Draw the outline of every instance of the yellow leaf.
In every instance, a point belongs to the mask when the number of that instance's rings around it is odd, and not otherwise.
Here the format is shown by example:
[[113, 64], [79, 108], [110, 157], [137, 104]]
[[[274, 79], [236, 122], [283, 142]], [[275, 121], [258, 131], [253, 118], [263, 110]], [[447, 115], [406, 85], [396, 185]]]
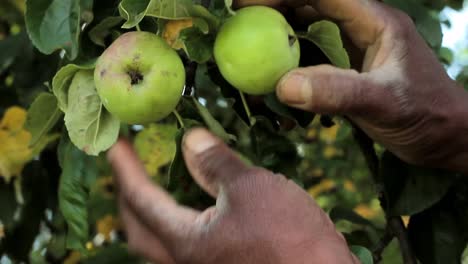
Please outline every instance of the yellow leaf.
[[86, 249], [89, 251], [93, 250], [94, 248], [94, 244], [92, 242], [88, 241], [85, 245]]
[[6, 182], [10, 181], [12, 177], [19, 176], [24, 166], [32, 157], [32, 151], [28, 146], [31, 138], [31, 134], [23, 128], [26, 118], [26, 112], [23, 108], [15, 107], [8, 108], [0, 124], [0, 142], [3, 142], [0, 146], [0, 176], [5, 178]]
[[4, 225], [1, 223], [0, 224], [0, 240], [5, 237]]
[[356, 192], [356, 188], [353, 182], [349, 180], [345, 180], [343, 184], [344, 185], [344, 189], [350, 192]]
[[335, 157], [343, 155], [343, 151], [333, 146], [326, 146], [323, 150], [323, 155], [326, 159], [330, 159]]
[[112, 231], [118, 229], [119, 227], [119, 221], [111, 215], [107, 215], [102, 218], [98, 220], [96, 225], [97, 227], [97, 231], [98, 233], [103, 235], [105, 239], [105, 241], [110, 241], [110, 235]]
[[354, 208], [354, 211], [361, 216], [367, 219], [372, 219], [379, 215], [380, 211], [375, 208], [373, 208], [368, 205], [364, 204], [361, 204]]
[[411, 216], [402, 216], [402, 219], [405, 227], [407, 227], [409, 223], [410, 217]]
[[81, 258], [81, 254], [77, 251], [72, 251], [64, 261], [63, 263], [66, 264], [78, 264], [80, 262]]
[[313, 177], [322, 177], [324, 174], [324, 170], [321, 168], [316, 168], [314, 169], [313, 169], [311, 174], [312, 174]]
[[0, 127], [5, 130], [8, 130], [12, 132], [15, 132], [22, 129], [25, 122], [27, 113], [25, 109], [24, 109], [20, 107], [15, 106], [11, 107], [6, 111], [2, 120], [0, 123]]
[[162, 36], [171, 47], [175, 49], [179, 49], [183, 48], [183, 44], [179, 39], [179, 35], [182, 30], [193, 26], [193, 22], [192, 19], [185, 19], [181, 20], [171, 20], [166, 23], [164, 29]]
[[322, 127], [320, 130], [320, 134], [319, 136], [321, 140], [327, 143], [332, 143], [336, 141], [337, 133], [340, 126], [337, 124], [329, 128]]
[[47, 135], [41, 142], [32, 148], [30, 148], [29, 144], [31, 140], [31, 133], [24, 129], [27, 114], [26, 110], [20, 107], [14, 106], [7, 109], [0, 123], [0, 177], [3, 177], [7, 183], [14, 177], [19, 177], [26, 163], [28, 163], [33, 157], [41, 152], [47, 145], [49, 143], [59, 138], [58, 134]]
[[306, 138], [309, 140], [315, 140], [317, 137], [317, 129], [314, 127], [307, 130]]
[[332, 190], [336, 185], [334, 181], [329, 179], [324, 179], [318, 184], [310, 188], [308, 191], [311, 196], [315, 198], [319, 196], [322, 193]]
[[136, 137], [134, 143], [135, 148], [147, 171], [150, 176], [157, 176], [161, 167], [170, 163], [175, 156], [176, 148], [175, 136], [178, 130], [175, 124], [152, 124], [140, 132]]

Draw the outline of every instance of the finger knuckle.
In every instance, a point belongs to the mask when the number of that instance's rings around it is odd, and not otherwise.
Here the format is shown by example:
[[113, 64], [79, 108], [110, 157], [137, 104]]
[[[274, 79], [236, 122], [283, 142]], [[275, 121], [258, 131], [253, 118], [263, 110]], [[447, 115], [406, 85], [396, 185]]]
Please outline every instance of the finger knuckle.
[[414, 30], [415, 26], [413, 21], [409, 15], [404, 12], [403, 11], [394, 9], [390, 20], [388, 24], [388, 26], [395, 37], [396, 37], [400, 39], [409, 39], [414, 34]]

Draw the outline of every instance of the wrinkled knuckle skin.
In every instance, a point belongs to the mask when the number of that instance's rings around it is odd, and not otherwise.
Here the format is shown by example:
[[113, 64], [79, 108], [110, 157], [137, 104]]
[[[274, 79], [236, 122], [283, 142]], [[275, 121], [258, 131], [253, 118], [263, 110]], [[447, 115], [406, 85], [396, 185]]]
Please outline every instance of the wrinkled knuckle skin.
[[229, 163], [228, 158], [229, 160], [230, 156], [222, 155], [223, 151], [220, 146], [216, 146], [212, 148], [199, 155], [197, 161], [200, 172], [202, 172], [207, 183], [212, 183], [217, 181], [216, 177], [219, 172], [225, 171], [224, 165]]
[[414, 35], [415, 31], [415, 25], [411, 17], [404, 12], [400, 10], [394, 9], [392, 9], [388, 25], [389, 30], [391, 31], [396, 38], [401, 39], [409, 40]]

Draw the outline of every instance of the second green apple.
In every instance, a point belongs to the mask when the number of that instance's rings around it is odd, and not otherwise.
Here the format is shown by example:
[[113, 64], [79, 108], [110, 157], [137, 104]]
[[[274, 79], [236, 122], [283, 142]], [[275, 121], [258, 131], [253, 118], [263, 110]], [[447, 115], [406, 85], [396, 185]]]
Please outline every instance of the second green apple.
[[266, 94], [274, 91], [277, 83], [284, 74], [299, 65], [300, 51], [299, 42], [293, 30], [281, 13], [271, 8], [262, 6], [253, 6], [238, 10], [235, 15], [227, 20], [220, 30], [217, 36], [214, 47], [214, 54], [216, 62], [223, 77], [233, 86], [243, 92], [254, 95]]

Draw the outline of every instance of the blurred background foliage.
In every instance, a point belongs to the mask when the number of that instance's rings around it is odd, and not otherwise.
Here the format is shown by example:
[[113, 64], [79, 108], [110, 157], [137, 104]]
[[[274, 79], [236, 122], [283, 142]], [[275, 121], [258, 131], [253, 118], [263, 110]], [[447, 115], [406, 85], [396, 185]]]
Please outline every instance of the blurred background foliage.
[[[81, 152], [74, 152], [66, 135], [60, 134], [64, 123], [55, 124], [49, 136], [31, 147], [26, 122], [26, 110], [40, 93], [48, 90], [53, 76], [67, 62], [59, 51], [45, 56], [34, 47], [27, 34], [24, 19], [26, 5], [24, 0], [1, 0], [0, 5], [0, 118], [0, 209], [0, 263], [138, 263], [143, 261], [127, 252], [116, 208], [112, 174], [103, 154], [89, 161]], [[194, 92], [199, 100], [194, 102], [187, 98], [182, 99], [180, 109], [186, 128], [203, 123], [216, 131], [217, 121], [226, 130], [218, 129], [219, 134], [228, 133], [237, 136], [237, 143], [233, 145], [247, 160], [287, 175], [303, 186], [330, 215], [351, 244], [364, 246], [375, 252], [381, 250], [382, 263], [402, 263], [399, 245], [395, 239], [389, 241], [389, 246], [382, 249], [378, 248], [386, 227], [386, 220], [379, 201], [376, 188], [360, 150], [352, 135], [352, 129], [347, 121], [338, 117], [317, 117], [309, 124], [310, 116], [295, 117], [307, 126], [295, 126], [295, 121], [275, 106], [275, 98], [249, 97], [249, 101], [256, 121], [250, 130], [245, 126], [248, 122], [238, 96], [227, 90], [215, 67], [208, 62], [194, 67], [193, 80]], [[401, 9], [412, 17], [420, 33], [446, 66], [450, 75], [468, 90], [468, 3], [458, 0], [384, 0], [389, 4]], [[195, 185], [180, 163], [171, 163], [174, 157], [180, 158], [179, 146], [181, 135], [174, 118], [169, 118], [163, 122], [145, 127], [121, 125], [121, 133], [133, 138], [137, 151], [155, 182], [164, 186], [182, 203], [202, 209], [214, 202]], [[76, 60], [81, 61], [98, 56], [105, 45], [121, 33], [120, 27], [124, 21], [117, 13], [118, 0], [99, 0], [82, 14], [82, 21], [91, 21], [81, 38], [81, 45]], [[66, 193], [60, 192], [62, 170], [70, 169], [70, 160], [61, 160], [61, 150], [80, 162], [81, 168], [94, 172], [85, 174], [84, 184], [76, 187], [73, 191], [86, 193], [87, 200], [83, 201], [86, 212], [71, 212], [86, 215], [87, 222], [78, 232], [85, 234], [84, 248], [68, 249], [71, 230], [64, 218], [67, 212], [59, 201]], [[186, 21], [179, 23], [146, 19], [141, 22], [142, 27], [162, 30], [164, 38], [175, 48], [185, 48], [177, 38], [182, 29], [192, 25]], [[305, 50], [301, 64], [328, 63], [325, 55], [315, 55], [313, 63], [307, 55], [320, 53], [312, 44], [301, 43]], [[427, 251], [442, 251], [439, 255], [454, 253], [441, 244], [439, 248], [431, 248], [439, 242], [425, 245]], [[423, 263], [454, 263], [441, 261], [435, 254]], [[387, 160], [395, 168], [399, 166], [390, 156]], [[384, 149], [375, 144], [379, 154], [383, 155]], [[403, 216], [404, 224], [409, 225], [409, 216]], [[395, 204], [396, 212], [406, 211]], [[178, 133], [179, 142], [173, 140], [173, 135]], [[436, 182], [437, 188], [443, 188], [444, 183]], [[425, 216], [436, 213], [425, 209]], [[468, 264], [468, 252], [462, 261]], [[454, 232], [446, 231], [450, 239]], [[248, 148], [256, 142], [255, 149]], [[435, 227], [454, 226], [442, 224]]]

